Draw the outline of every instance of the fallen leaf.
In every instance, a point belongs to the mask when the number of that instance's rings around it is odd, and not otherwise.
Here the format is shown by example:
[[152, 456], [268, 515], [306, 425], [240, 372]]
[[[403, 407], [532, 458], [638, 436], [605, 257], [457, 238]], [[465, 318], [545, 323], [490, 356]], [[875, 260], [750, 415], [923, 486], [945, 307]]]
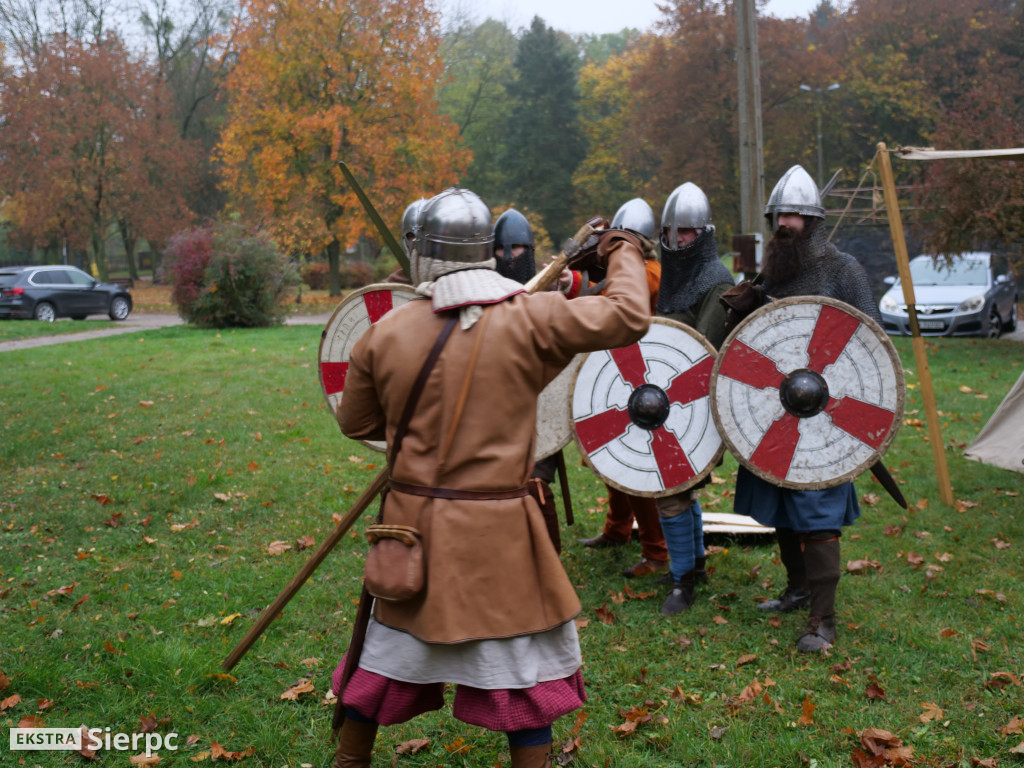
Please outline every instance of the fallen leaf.
[[990, 540], [994, 547], [1001, 550], [1007, 549], [1011, 547], [1011, 542], [1005, 540], [1005, 539], [993, 537]]
[[76, 752], [81, 756], [89, 760], [96, 760], [96, 752], [88, 746], [93, 743], [90, 736], [88, 727], [84, 723], [80, 727], [80, 736], [82, 748]]
[[301, 694], [306, 693], [313, 693], [315, 689], [313, 684], [307, 678], [301, 678], [298, 682], [281, 694], [280, 698], [283, 700], [289, 700], [296, 701]]
[[758, 654], [745, 654], [740, 657], [737, 661], [737, 666], [742, 666], [751, 662], [758, 658]]
[[1016, 716], [1014, 716], [1007, 725], [1003, 726], [1000, 730], [1001, 734], [1005, 736], [1009, 735], [1020, 734], [1024, 731], [1024, 720]]
[[19, 694], [15, 694], [0, 701], [0, 712], [5, 711], [12, 708], [21, 702], [21, 698]]
[[19, 722], [17, 727], [22, 728], [41, 728], [45, 727], [45, 721], [37, 716], [31, 715], [22, 718]]
[[194, 762], [198, 762], [203, 761], [211, 757], [211, 751], [205, 750], [191, 757], [190, 760]]
[[55, 701], [44, 698], [38, 698], [37, 701], [37, 711], [43, 711], [52, 707], [55, 703]]
[[[113, 501], [107, 494], [103, 493], [96, 494], [90, 494], [90, 498], [94, 499], [101, 504], [101, 506], [109, 504]], [[117, 513], [114, 517], [120, 517], [122, 513]], [[115, 525], [111, 527], [117, 527]]]
[[146, 544], [151, 545], [157, 543], [158, 539], [147, 536], [143, 536], [143, 540]]
[[870, 682], [865, 689], [865, 695], [869, 700], [876, 699], [885, 699], [885, 692], [877, 682]]
[[242, 751], [234, 752], [225, 750], [219, 743], [212, 740], [210, 744], [211, 748], [210, 753], [212, 760], [234, 761], [243, 759], [255, 753], [256, 749], [253, 747]]
[[992, 674], [984, 687], [990, 690], [1000, 690], [1009, 685], [1020, 685], [1021, 681], [1018, 676], [1013, 673], [1000, 671]]
[[58, 588], [45, 593], [46, 597], [60, 595], [65, 596], [71, 594], [78, 582], [76, 582], [69, 585], [62, 586]]
[[148, 755], [145, 753], [141, 753], [138, 755], [129, 756], [129, 762], [138, 766], [151, 766], [158, 765], [163, 759], [156, 754]]
[[10, 681], [4, 673], [0, 670], [0, 691], [2, 691], [9, 687]]
[[847, 571], [854, 575], [861, 575], [872, 569], [881, 573], [882, 569], [878, 561], [867, 559], [860, 559], [847, 562]]
[[813, 715], [816, 705], [811, 701], [809, 696], [805, 696], [801, 709], [802, 713], [797, 722], [802, 725], [813, 725], [814, 723]]
[[124, 652], [118, 649], [111, 644], [110, 641], [105, 641], [104, 645], [103, 650], [115, 654], [123, 654]]
[[713, 617], [712, 621], [717, 624], [721, 625], [728, 624], [728, 620], [720, 615], [717, 615]]
[[396, 754], [415, 754], [427, 746], [431, 743], [430, 739], [422, 738], [413, 739], [400, 743], [395, 749]]
[[935, 704], [931, 702], [920, 702], [924, 712], [919, 717], [920, 723], [926, 723], [939, 720], [943, 717], [943, 710]]
[[1024, 740], [1021, 743], [1009, 749], [1009, 752], [1015, 754], [1020, 754], [1024, 755]]
[[942, 629], [939, 633], [940, 637], [944, 638], [957, 637], [958, 633], [955, 629], [948, 627]]
[[291, 545], [284, 541], [278, 540], [274, 540], [266, 548], [267, 553], [271, 555], [279, 555], [286, 551], [291, 549]]
[[862, 496], [861, 501], [865, 506], [871, 507], [875, 505], [880, 501], [880, 497], [876, 494], [872, 493], [867, 493]]
[[305, 535], [296, 540], [296, 548], [298, 552], [308, 548], [315, 546], [315, 538], [309, 535]]
[[602, 623], [609, 624], [615, 623], [616, 619], [614, 614], [606, 608], [606, 604], [603, 604], [594, 610], [597, 617]]
[[462, 737], [458, 737], [450, 744], [444, 745], [444, 748], [450, 753], [464, 755], [468, 753], [473, 747], [472, 745], [466, 743]]

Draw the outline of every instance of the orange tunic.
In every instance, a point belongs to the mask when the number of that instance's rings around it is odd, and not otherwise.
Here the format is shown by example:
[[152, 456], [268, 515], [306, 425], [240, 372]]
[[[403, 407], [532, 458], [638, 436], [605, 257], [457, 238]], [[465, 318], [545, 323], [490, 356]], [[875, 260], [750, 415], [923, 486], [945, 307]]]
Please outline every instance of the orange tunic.
[[[428, 380], [393, 471], [395, 480], [414, 485], [477, 491], [501, 491], [525, 486], [533, 465], [537, 395], [578, 352], [630, 345], [646, 333], [650, 316], [641, 253], [628, 242], [618, 241], [609, 260], [607, 295], [585, 297], [569, 302], [558, 291], [518, 296], [484, 309], [485, 317], [467, 331], [455, 329]], [[420, 597], [397, 605], [376, 601], [376, 621], [432, 643], [455, 643], [476, 639], [511, 637], [545, 631], [572, 619], [580, 610], [579, 600], [549, 539], [540, 509], [530, 496], [501, 500], [445, 500], [391, 491], [385, 505], [384, 522], [416, 526], [423, 532], [428, 584]], [[413, 382], [444, 321], [426, 301], [413, 301], [392, 311], [368, 329], [353, 348], [338, 420], [345, 434], [353, 438], [391, 441]], [[477, 334], [485, 333], [471, 377], [469, 393], [450, 447], [442, 465], [441, 454], [451, 427]]]

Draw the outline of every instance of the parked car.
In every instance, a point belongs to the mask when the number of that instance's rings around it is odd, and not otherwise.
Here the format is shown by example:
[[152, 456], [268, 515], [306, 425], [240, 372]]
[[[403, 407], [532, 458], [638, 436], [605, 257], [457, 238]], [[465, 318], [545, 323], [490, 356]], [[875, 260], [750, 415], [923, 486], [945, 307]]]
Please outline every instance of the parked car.
[[0, 318], [32, 318], [50, 323], [60, 316], [80, 320], [91, 314], [106, 314], [113, 320], [125, 320], [132, 310], [132, 299], [128, 287], [100, 282], [81, 270], [67, 266], [35, 266], [35, 267], [0, 268]]
[[[1004, 331], [1015, 331], [1017, 326], [1018, 292], [1013, 275], [999, 257], [987, 252], [965, 252], [949, 259], [920, 254], [909, 262], [920, 332], [924, 335], [980, 335], [996, 338]], [[879, 305], [885, 331], [891, 334], [910, 334], [909, 319], [899, 278], [887, 277], [884, 281], [892, 287], [883, 296]]]

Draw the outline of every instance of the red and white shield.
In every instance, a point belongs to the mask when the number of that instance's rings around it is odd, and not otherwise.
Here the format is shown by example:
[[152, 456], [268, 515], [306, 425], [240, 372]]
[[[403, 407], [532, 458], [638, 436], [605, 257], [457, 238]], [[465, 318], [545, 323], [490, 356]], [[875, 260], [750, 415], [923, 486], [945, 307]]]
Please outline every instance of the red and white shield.
[[745, 318], [726, 339], [713, 371], [711, 389], [715, 422], [728, 448], [747, 469], [775, 485], [797, 489], [824, 489], [854, 478], [875, 463], [893, 440], [904, 409], [904, 382], [901, 362], [890, 340], [871, 318], [845, 303], [822, 297], [793, 297], [770, 303]]
[[679, 322], [656, 317], [642, 340], [628, 347], [590, 353], [585, 358], [576, 377], [571, 398], [574, 437], [587, 464], [609, 485], [636, 495], [659, 497], [682, 492], [709, 474], [724, 450], [712, 417], [709, 388], [716, 350], [703, 336]]
[[[322, 390], [332, 413], [336, 418], [343, 392], [352, 348], [369, 327], [394, 308], [417, 297], [411, 286], [394, 283], [381, 283], [367, 286], [351, 293], [339, 304], [328, 321], [322, 333], [319, 349], [319, 374]], [[386, 448], [384, 441], [359, 441], [370, 448], [383, 452]]]

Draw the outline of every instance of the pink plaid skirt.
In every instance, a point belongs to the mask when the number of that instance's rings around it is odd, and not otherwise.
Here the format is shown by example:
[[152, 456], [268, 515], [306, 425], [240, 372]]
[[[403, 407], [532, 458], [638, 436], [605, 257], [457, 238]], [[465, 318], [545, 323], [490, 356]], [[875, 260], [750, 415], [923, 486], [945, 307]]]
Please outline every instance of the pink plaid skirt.
[[[546, 727], [562, 716], [581, 707], [586, 698], [581, 671], [577, 670], [574, 674], [562, 679], [542, 682], [526, 689], [505, 689], [487, 690], [457, 684], [453, 705], [453, 716], [461, 721], [495, 731], [505, 732]], [[398, 681], [357, 667], [342, 696], [343, 704], [384, 726], [405, 722], [424, 712], [440, 709], [443, 705], [444, 683], [421, 684]], [[344, 657], [333, 674], [333, 690], [338, 693], [344, 662]]]

